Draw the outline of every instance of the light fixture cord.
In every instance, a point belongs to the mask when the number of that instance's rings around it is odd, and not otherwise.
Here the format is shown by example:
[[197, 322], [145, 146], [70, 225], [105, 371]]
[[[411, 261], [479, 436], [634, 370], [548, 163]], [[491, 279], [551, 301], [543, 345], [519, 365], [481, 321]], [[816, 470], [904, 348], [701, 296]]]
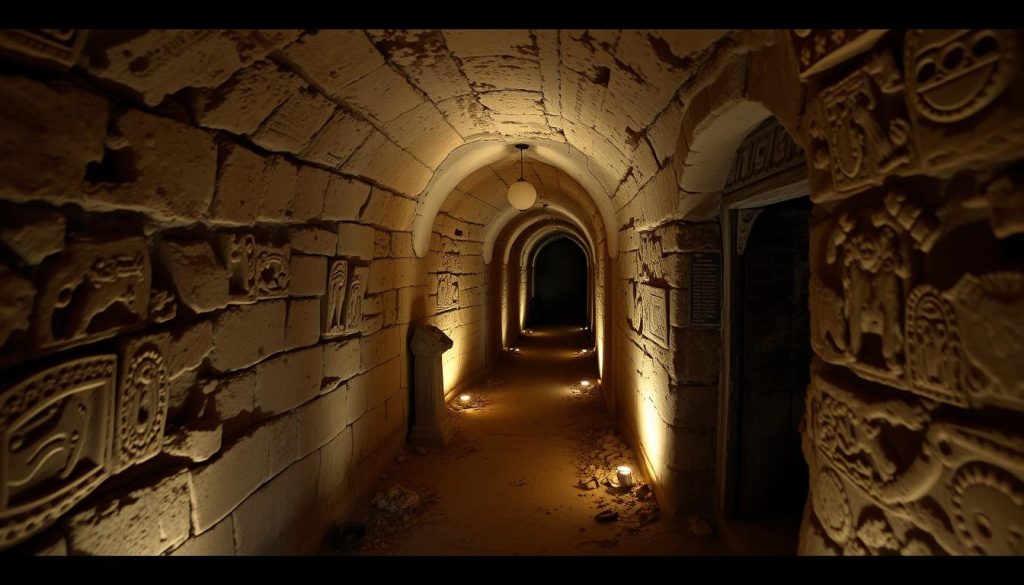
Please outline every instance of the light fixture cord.
[[520, 181], [524, 181], [523, 162], [523, 158], [524, 150], [520, 148], [521, 162], [521, 172]]

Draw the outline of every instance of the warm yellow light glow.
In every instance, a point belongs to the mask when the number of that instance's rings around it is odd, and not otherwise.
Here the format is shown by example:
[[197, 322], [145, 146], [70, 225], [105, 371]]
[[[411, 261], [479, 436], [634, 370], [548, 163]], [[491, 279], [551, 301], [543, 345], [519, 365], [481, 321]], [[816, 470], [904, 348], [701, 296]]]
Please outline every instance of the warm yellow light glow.
[[591, 384], [592, 383], [588, 380], [583, 380], [579, 383], [584, 387], [589, 387]]
[[627, 486], [627, 487], [632, 485], [632, 470], [630, 466], [622, 465], [617, 467], [617, 475], [618, 483], [622, 486]]
[[630, 466], [623, 465], [617, 467], [617, 472], [620, 474], [629, 476], [632, 472], [632, 470]]
[[517, 209], [522, 210], [528, 209], [533, 206], [537, 199], [537, 192], [533, 185], [523, 179], [520, 179], [511, 185], [508, 190], [507, 197], [510, 204]]
[[471, 400], [471, 396], [468, 394], [463, 394], [459, 396], [459, 400], [463, 403], [467, 403]]

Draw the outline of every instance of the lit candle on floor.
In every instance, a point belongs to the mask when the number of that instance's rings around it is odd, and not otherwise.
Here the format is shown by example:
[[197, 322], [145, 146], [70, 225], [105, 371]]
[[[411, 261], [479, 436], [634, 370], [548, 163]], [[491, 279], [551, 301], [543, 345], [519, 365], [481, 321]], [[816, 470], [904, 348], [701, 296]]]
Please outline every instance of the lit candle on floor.
[[622, 465], [617, 467], [617, 476], [618, 482], [621, 486], [628, 487], [632, 485], [632, 470], [630, 466]]

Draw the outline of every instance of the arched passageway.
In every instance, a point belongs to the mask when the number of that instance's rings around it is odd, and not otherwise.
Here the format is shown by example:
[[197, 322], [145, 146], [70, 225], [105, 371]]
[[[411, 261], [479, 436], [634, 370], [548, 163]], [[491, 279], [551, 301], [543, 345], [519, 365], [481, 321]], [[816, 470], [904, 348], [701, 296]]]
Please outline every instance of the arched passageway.
[[[11, 29], [0, 31], [0, 546], [5, 554], [303, 554], [358, 541], [355, 510], [372, 506], [370, 537], [434, 510], [448, 515], [445, 534], [414, 528], [401, 551], [589, 552], [594, 548], [655, 551], [832, 554], [1022, 554], [1024, 451], [1022, 188], [1024, 95], [1019, 30], [432, 30], [143, 30]], [[512, 206], [506, 194], [521, 179], [538, 194], [526, 211]], [[394, 485], [404, 466], [418, 469], [419, 497]], [[471, 533], [467, 513], [493, 532]], [[459, 535], [489, 544], [460, 549]], [[543, 527], [542, 538], [523, 529], [526, 520]], [[442, 432], [449, 415], [462, 433]]]

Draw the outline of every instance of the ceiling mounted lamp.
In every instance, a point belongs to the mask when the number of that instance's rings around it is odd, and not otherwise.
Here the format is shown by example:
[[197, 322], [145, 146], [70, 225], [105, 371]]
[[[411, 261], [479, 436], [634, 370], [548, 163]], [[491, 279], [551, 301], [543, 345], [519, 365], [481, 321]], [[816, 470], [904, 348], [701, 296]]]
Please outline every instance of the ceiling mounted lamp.
[[515, 147], [520, 150], [521, 159], [520, 162], [520, 178], [508, 188], [507, 197], [510, 204], [515, 208], [519, 210], [526, 210], [533, 206], [537, 199], [537, 192], [533, 185], [526, 181], [523, 174], [523, 152], [530, 147], [526, 144], [516, 144]]

